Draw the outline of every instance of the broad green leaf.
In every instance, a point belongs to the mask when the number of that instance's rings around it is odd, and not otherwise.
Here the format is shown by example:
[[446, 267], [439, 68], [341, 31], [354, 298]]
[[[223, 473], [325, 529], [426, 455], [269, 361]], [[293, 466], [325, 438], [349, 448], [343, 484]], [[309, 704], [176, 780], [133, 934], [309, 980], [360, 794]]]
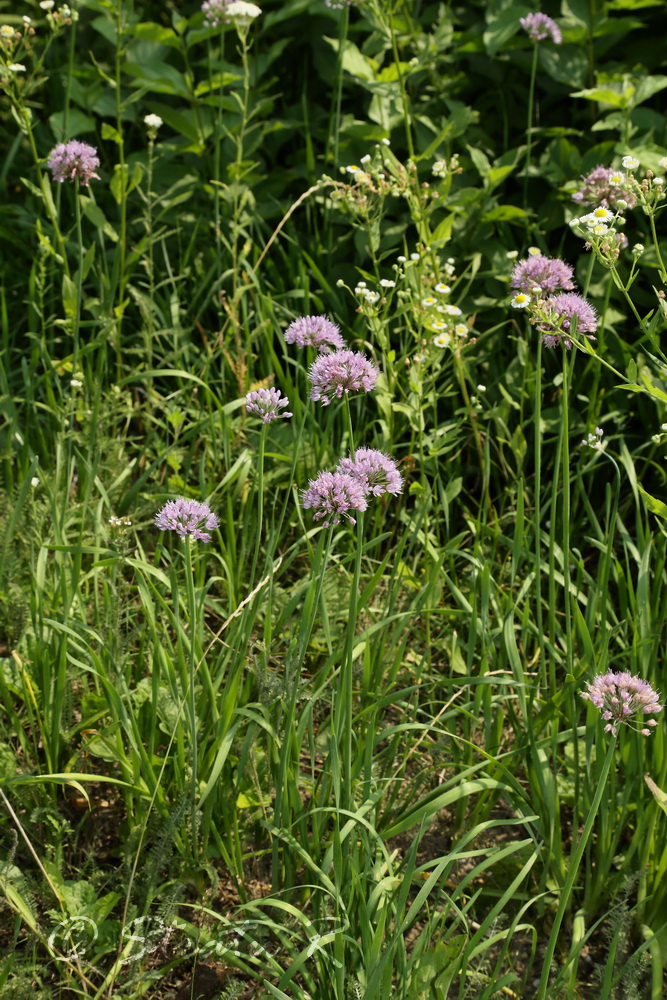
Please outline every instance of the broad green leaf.
[[527, 214], [524, 210], [517, 206], [511, 205], [499, 205], [481, 215], [481, 221], [511, 221], [525, 218]]
[[667, 520], [667, 504], [646, 492], [640, 484], [638, 484], [638, 488], [648, 509], [653, 513]]
[[74, 107], [70, 107], [65, 130], [64, 112], [54, 112], [49, 118], [49, 125], [58, 142], [63, 142], [76, 137], [82, 134], [91, 133], [95, 131], [96, 124], [94, 118]]
[[[342, 65], [343, 69], [351, 75], [363, 80], [374, 81], [376, 78], [377, 63], [363, 55], [357, 46], [348, 40], [343, 42]], [[338, 53], [340, 45], [339, 40], [325, 36], [322, 38], [326, 42]]]
[[667, 795], [663, 790], [659, 788], [648, 773], [644, 775], [644, 780], [651, 791], [656, 801], [662, 810], [667, 814]]
[[610, 87], [594, 87], [571, 93], [570, 96], [598, 102], [608, 104], [620, 109], [624, 109], [628, 107], [635, 92], [635, 88], [633, 86], [623, 93], [620, 93]]
[[184, 75], [175, 68], [166, 63], [158, 61], [144, 65], [129, 61], [124, 64], [125, 72], [139, 81], [150, 91], [168, 94], [188, 99], [190, 92]]
[[494, 56], [502, 46], [512, 38], [519, 30], [523, 38], [527, 40], [520, 23], [520, 19], [532, 11], [529, 7], [522, 5], [515, 5], [505, 10], [497, 17], [490, 20], [483, 36], [483, 42], [489, 55]]

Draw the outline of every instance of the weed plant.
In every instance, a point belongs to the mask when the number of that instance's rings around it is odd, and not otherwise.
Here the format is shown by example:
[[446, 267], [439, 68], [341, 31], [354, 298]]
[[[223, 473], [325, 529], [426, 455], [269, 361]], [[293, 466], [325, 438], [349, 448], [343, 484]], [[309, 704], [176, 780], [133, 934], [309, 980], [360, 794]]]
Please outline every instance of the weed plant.
[[667, 322], [664, 216], [667, 146], [662, 5], [652, 0], [565, 0], [542, 11], [512, 1], [284, 0], [211, 0], [179, 9], [143, 0], [26, 1], [3, 12], [0, 25], [2, 294], [0, 316], [0, 998], [250, 997], [285, 1000], [528, 998], [536, 1000], [658, 1000], [667, 994], [667, 757], [665, 753], [663, 632], [667, 613], [667, 358], [660, 345]]

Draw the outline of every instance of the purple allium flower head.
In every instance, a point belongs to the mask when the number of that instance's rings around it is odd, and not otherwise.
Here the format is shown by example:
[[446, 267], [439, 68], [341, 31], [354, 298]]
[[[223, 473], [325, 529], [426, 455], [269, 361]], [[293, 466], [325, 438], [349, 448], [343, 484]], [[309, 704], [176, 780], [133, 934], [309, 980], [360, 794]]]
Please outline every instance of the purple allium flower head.
[[520, 19], [520, 23], [529, 35], [531, 41], [535, 43], [546, 39], [550, 36], [555, 44], [560, 44], [562, 41], [562, 34], [557, 24], [549, 17], [543, 13], [539, 12], [535, 13], [531, 13]]
[[632, 209], [636, 204], [637, 198], [625, 174], [619, 171], [599, 165], [587, 175], [581, 178], [581, 188], [571, 196], [575, 203], [585, 206], [590, 205], [599, 205], [608, 209], [615, 207], [619, 200], [625, 201], [628, 209]]
[[573, 318], [576, 317], [576, 333], [588, 336], [591, 339], [596, 339], [592, 336], [597, 328], [598, 320], [596, 312], [592, 305], [583, 297], [575, 293], [567, 292], [548, 298], [545, 303], [546, 318], [538, 324], [543, 334], [542, 339], [543, 344], [548, 347], [556, 347], [561, 340], [567, 349], [571, 349], [572, 341], [565, 335], [570, 331]]
[[361, 448], [356, 451], [355, 458], [345, 458], [341, 459], [336, 471], [350, 475], [360, 483], [365, 493], [375, 496], [380, 496], [385, 493], [396, 495], [402, 493], [403, 481], [395, 462], [386, 454], [376, 449], [368, 448]]
[[249, 392], [246, 396], [246, 409], [248, 413], [253, 413], [260, 417], [264, 423], [269, 423], [274, 419], [292, 417], [292, 412], [278, 412], [289, 405], [289, 400], [281, 395], [281, 391], [274, 388], [261, 388], [258, 390]]
[[211, 541], [211, 535], [207, 532], [219, 526], [219, 518], [213, 513], [208, 505], [191, 499], [179, 498], [177, 500], [167, 502], [164, 506], [155, 516], [155, 525], [161, 530], [174, 530], [182, 537], [189, 536], [196, 540], [207, 542]]
[[[636, 716], [659, 713], [663, 707], [660, 703], [660, 695], [644, 680], [627, 672], [610, 672], [598, 675], [588, 685], [588, 691], [581, 694], [582, 698], [589, 701], [597, 708], [601, 710], [602, 718], [606, 723], [604, 732], [610, 732], [616, 737], [619, 725], [626, 725], [643, 735], [650, 735], [650, 728], [638, 728], [633, 723], [641, 721]], [[658, 723], [654, 720], [645, 720], [645, 726], [655, 727]]]
[[339, 350], [332, 353], [322, 355], [315, 360], [308, 371], [308, 377], [312, 384], [310, 398], [316, 401], [320, 400], [323, 405], [329, 405], [334, 399], [342, 397], [346, 392], [369, 392], [375, 387], [379, 373], [378, 369], [361, 353], [348, 350]]
[[346, 348], [346, 343], [341, 334], [339, 327], [325, 316], [305, 316], [297, 319], [291, 323], [285, 331], [284, 337], [286, 344], [295, 344], [299, 347], [314, 346], [322, 353], [328, 353], [332, 347], [338, 350]]
[[225, 16], [225, 12], [231, 0], [204, 0], [201, 6], [201, 10], [205, 13], [205, 25], [212, 28], [216, 28], [221, 23], [229, 23], [229, 19]]
[[512, 288], [530, 294], [538, 286], [545, 292], [552, 293], [560, 289], [565, 290], [571, 290], [575, 287], [573, 281], [573, 269], [563, 261], [557, 258], [549, 258], [540, 254], [530, 256], [516, 265], [512, 274], [510, 284]]
[[303, 491], [302, 504], [304, 508], [313, 508], [315, 519], [326, 518], [323, 522], [323, 527], [338, 524], [342, 516], [347, 518], [352, 524], [356, 523], [354, 518], [349, 514], [349, 510], [365, 511], [368, 504], [364, 488], [360, 481], [349, 475], [341, 472], [321, 472], [315, 480], [309, 480], [309, 487]]
[[99, 179], [99, 175], [95, 171], [100, 164], [96, 148], [77, 140], [72, 140], [66, 143], [59, 144], [51, 151], [47, 164], [53, 175], [54, 180], [62, 183], [66, 179], [73, 182], [77, 179], [87, 187], [91, 178]]

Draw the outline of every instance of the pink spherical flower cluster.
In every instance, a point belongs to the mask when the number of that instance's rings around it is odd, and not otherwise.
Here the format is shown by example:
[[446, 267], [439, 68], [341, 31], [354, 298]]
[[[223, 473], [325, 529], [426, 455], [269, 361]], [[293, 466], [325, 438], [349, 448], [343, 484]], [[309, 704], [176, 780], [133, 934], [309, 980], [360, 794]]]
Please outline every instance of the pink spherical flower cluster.
[[301, 317], [293, 321], [287, 328], [284, 335], [285, 342], [302, 348], [309, 346], [315, 347], [322, 353], [329, 353], [332, 347], [338, 350], [346, 348], [346, 343], [340, 332], [340, 328], [324, 315]]
[[581, 188], [572, 195], [572, 200], [576, 203], [584, 206], [591, 205], [601, 206], [608, 209], [616, 207], [618, 201], [625, 201], [627, 209], [632, 209], [636, 204], [637, 198], [626, 175], [620, 171], [598, 165], [587, 175], [581, 178]]
[[[613, 736], [617, 736], [619, 725], [626, 725], [643, 735], [649, 736], [651, 732], [650, 728], [637, 728], [635, 716], [660, 713], [663, 707], [659, 701], [660, 696], [648, 682], [627, 672], [610, 672], [595, 677], [588, 685], [588, 692], [582, 692], [581, 697], [590, 702], [597, 708], [601, 710], [602, 718], [606, 723], [604, 732], [611, 732]], [[658, 723], [654, 720], [645, 720], [645, 727], [655, 727]]]
[[536, 13], [530, 13], [524, 17], [519, 19], [521, 25], [529, 35], [530, 39], [533, 43], [537, 43], [550, 37], [556, 45], [562, 43], [562, 34], [557, 24], [549, 17], [543, 13], [538, 12]]
[[313, 480], [309, 480], [309, 485], [302, 495], [302, 504], [304, 508], [313, 508], [315, 519], [323, 519], [323, 527], [339, 524], [342, 517], [348, 518], [351, 524], [356, 524], [355, 518], [348, 512], [366, 510], [368, 505], [366, 493], [360, 481], [352, 476], [341, 472], [322, 472]]
[[537, 253], [518, 263], [514, 268], [510, 282], [511, 287], [526, 293], [534, 292], [538, 286], [541, 291], [552, 293], [560, 289], [568, 291], [575, 288], [573, 280], [574, 275], [573, 268], [558, 258], [550, 258]]
[[248, 413], [252, 413], [260, 417], [264, 423], [269, 423], [275, 419], [292, 417], [292, 412], [279, 412], [289, 405], [289, 400], [281, 395], [281, 391], [271, 387], [249, 392], [246, 396], [246, 409]]
[[154, 524], [161, 530], [174, 530], [182, 537], [188, 536], [204, 542], [209, 542], [212, 538], [208, 532], [219, 526], [219, 518], [213, 513], [208, 505], [191, 499], [180, 498], [176, 500], [167, 502], [164, 506], [155, 516]]
[[63, 183], [66, 179], [72, 182], [78, 179], [82, 185], [87, 186], [92, 178], [100, 179], [95, 171], [100, 164], [96, 148], [77, 140], [72, 140], [67, 143], [59, 144], [53, 149], [48, 158], [47, 165], [52, 172], [54, 180]]
[[386, 454], [376, 449], [368, 448], [361, 448], [356, 451], [355, 457], [341, 459], [336, 471], [351, 476], [359, 482], [365, 493], [377, 497], [385, 493], [391, 494], [396, 496], [402, 492], [403, 482], [395, 462]]
[[205, 23], [207, 27], [216, 28], [221, 23], [229, 23], [229, 19], [225, 15], [225, 10], [233, 0], [204, 0], [201, 6], [201, 10], [205, 13]]
[[596, 339], [592, 336], [597, 328], [598, 320], [594, 307], [581, 295], [574, 293], [563, 293], [550, 297], [545, 304], [545, 315], [539, 323], [538, 327], [542, 333], [542, 342], [547, 347], [556, 347], [561, 341], [568, 350], [572, 347], [572, 340], [565, 335], [572, 329], [573, 323], [576, 317], [576, 334], [586, 335], [591, 339]]
[[308, 371], [308, 377], [312, 385], [310, 398], [315, 401], [320, 401], [324, 407], [349, 392], [369, 392], [374, 388], [380, 371], [361, 353], [348, 350], [339, 350], [332, 353], [323, 355], [315, 360]]

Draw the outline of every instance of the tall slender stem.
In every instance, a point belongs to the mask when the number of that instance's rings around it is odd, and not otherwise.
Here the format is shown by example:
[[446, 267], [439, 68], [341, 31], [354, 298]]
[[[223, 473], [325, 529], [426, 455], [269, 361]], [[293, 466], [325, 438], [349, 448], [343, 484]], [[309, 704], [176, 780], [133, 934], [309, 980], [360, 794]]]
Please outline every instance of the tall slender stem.
[[263, 523], [264, 489], [264, 461], [266, 440], [268, 428], [268, 424], [263, 423], [260, 434], [258, 461], [258, 483], [257, 487], [258, 499], [257, 508], [258, 508], [254, 554], [250, 579], [249, 592], [253, 589], [255, 580], [261, 542]]
[[189, 654], [189, 683], [188, 698], [190, 721], [191, 751], [191, 816], [193, 857], [198, 859], [197, 805], [198, 779], [197, 725], [195, 690], [195, 675], [197, 667], [197, 653], [196, 648], [198, 632], [198, 624], [190, 536], [185, 536], [184, 543], [185, 578], [190, 631]]
[[76, 378], [79, 348], [79, 334], [83, 276], [83, 244], [81, 218], [81, 211], [79, 195], [79, 179], [76, 177], [74, 198], [75, 204], [75, 214], [78, 248], [78, 268], [76, 276], [76, 291], [75, 314], [73, 320], [73, 348], [72, 375]]
[[550, 934], [543, 960], [542, 972], [535, 1000], [546, 1000], [548, 989], [548, 983], [551, 965], [555, 951], [563, 918], [569, 903], [573, 887], [584, 852], [592, 831], [593, 826], [605, 788], [612, 760], [616, 750], [616, 738], [610, 737], [609, 747], [598, 778], [594, 798], [588, 813], [580, 839], [570, 861], [567, 877], [561, 891], [559, 903]]
[[402, 103], [407, 146], [410, 159], [414, 159], [415, 154], [413, 141], [410, 124], [410, 111], [408, 98], [403, 75], [401, 71], [400, 59], [391, 10], [388, 14], [392, 48], [394, 63], [398, 79]]
[[542, 446], [541, 414], [542, 392], [542, 341], [540, 336], [537, 343], [534, 404], [535, 418], [534, 466], [535, 470], [534, 489], [535, 571], [536, 621], [540, 651], [540, 669], [543, 688], [547, 690], [548, 680], [546, 674], [546, 660], [543, 627], [541, 551], [541, 468]]
[[123, 21], [123, 1], [118, 0], [116, 16], [115, 90], [115, 102], [118, 157], [118, 165], [120, 184], [119, 188], [120, 232], [118, 244], [118, 273], [116, 317], [116, 351], [117, 377], [120, 378], [122, 358], [122, 325], [125, 289], [125, 271], [127, 224], [127, 216], [126, 195], [127, 183], [122, 124], [122, 105], [121, 76]]
[[523, 207], [526, 212], [528, 204], [528, 180], [531, 163], [532, 143], [532, 135], [534, 108], [534, 101], [536, 77], [538, 57], [538, 44], [534, 42], [529, 89], [526, 135], [526, 153], [524, 173]]

